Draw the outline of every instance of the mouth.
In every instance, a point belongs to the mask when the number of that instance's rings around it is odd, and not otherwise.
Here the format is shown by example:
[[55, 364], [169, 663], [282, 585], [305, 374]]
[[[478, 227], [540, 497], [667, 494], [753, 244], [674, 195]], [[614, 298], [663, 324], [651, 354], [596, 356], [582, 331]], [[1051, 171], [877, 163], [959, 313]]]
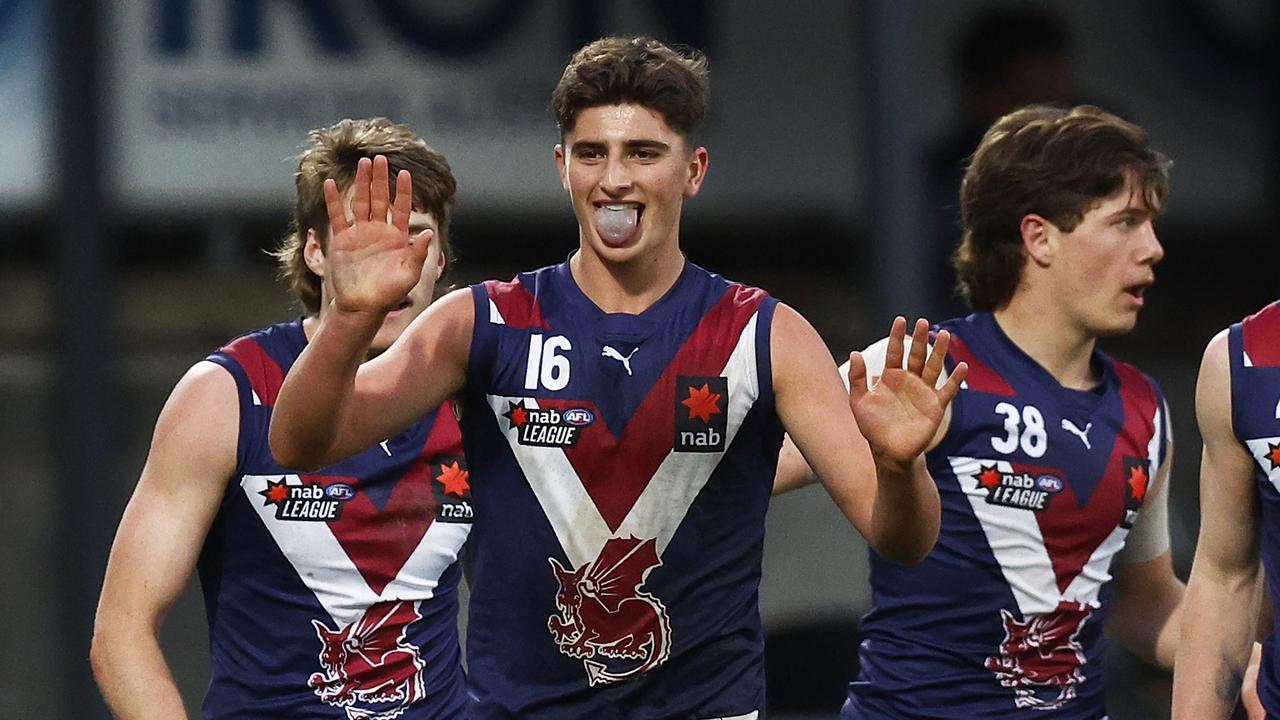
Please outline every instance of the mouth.
[[1124, 290], [1124, 294], [1134, 302], [1140, 306], [1144, 303], [1144, 298], [1145, 290], [1153, 284], [1153, 281], [1144, 281], [1144, 282], [1128, 286]]
[[644, 204], [636, 202], [596, 202], [594, 206], [594, 224], [597, 235], [609, 246], [618, 247], [626, 245], [637, 236], [644, 210]]
[[391, 308], [388, 314], [391, 314], [399, 312], [408, 308], [412, 305], [411, 298], [406, 297], [399, 303]]

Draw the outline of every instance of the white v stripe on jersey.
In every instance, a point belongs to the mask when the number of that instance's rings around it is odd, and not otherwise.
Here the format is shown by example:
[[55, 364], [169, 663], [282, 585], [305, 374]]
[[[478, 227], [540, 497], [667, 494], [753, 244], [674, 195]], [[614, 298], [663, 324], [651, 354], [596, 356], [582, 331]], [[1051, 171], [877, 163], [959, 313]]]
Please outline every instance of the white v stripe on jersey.
[[[616, 534], [612, 533], [562, 448], [525, 446], [519, 443], [517, 433], [500, 425], [509, 403], [523, 402], [525, 408], [538, 408], [534, 398], [488, 395], [487, 399], [502, 432], [554, 531], [569, 562], [576, 568], [596, 560], [607, 541], [613, 537], [656, 538], [657, 551], [660, 556], [725, 453], [668, 453], [621, 524]], [[721, 374], [728, 377], [728, 410], [725, 447], [730, 447], [746, 415], [759, 396], [759, 380], [756, 361], [756, 313], [745, 326]]]
[[[723, 453], [672, 453], [667, 455], [618, 529], [618, 537], [656, 537], [660, 556], [694, 501], [723, 457]], [[746, 415], [759, 397], [759, 384], [755, 348], [757, 315], [753, 315], [741, 333], [739, 340], [722, 373], [728, 380], [728, 412], [725, 448], [729, 448]], [[672, 514], [671, 509], [679, 509], [679, 515]]]
[[1270, 460], [1273, 447], [1280, 446], [1280, 437], [1267, 437], [1247, 440], [1246, 444], [1262, 472], [1266, 475], [1269, 481], [1277, 491], [1280, 491], [1280, 466], [1274, 467], [1275, 463]]
[[[378, 594], [374, 593], [326, 523], [321, 521], [278, 520], [275, 516], [275, 505], [264, 502], [260, 492], [268, 487], [268, 482], [280, 482], [281, 475], [244, 475], [241, 480], [241, 488], [286, 558], [338, 627], [345, 627], [361, 617], [369, 606], [381, 600], [432, 598], [441, 574], [456, 560], [470, 529], [469, 524], [432, 522], [421, 540], [395, 578]], [[284, 475], [289, 486], [302, 483], [297, 475]]]
[[[1023, 616], [1054, 611], [1058, 607], [1059, 595], [1052, 563], [1044, 546], [1043, 536], [1034, 512], [1026, 510], [989, 504], [986, 500], [987, 492], [981, 485], [978, 478], [983, 462], [989, 465], [993, 462], [963, 457], [949, 457], [952, 469], [967, 497]], [[1013, 474], [1014, 470], [1008, 461], [998, 460], [993, 463], [1001, 473]]]

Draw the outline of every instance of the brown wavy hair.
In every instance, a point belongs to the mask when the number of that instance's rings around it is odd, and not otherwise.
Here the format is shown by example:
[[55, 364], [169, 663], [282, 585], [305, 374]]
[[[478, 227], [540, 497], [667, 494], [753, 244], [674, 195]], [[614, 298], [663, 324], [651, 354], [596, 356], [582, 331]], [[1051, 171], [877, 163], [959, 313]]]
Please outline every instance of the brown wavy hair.
[[1068, 109], [1048, 106], [1026, 106], [999, 119], [985, 134], [969, 162], [960, 191], [964, 235], [952, 258], [958, 279], [958, 291], [977, 312], [1003, 308], [1014, 296], [1026, 258], [1020, 228], [1022, 218], [1031, 213], [1039, 214], [1065, 233], [1074, 230], [1086, 213], [1123, 188], [1130, 175], [1147, 209], [1159, 216], [1168, 192], [1169, 159], [1152, 148], [1144, 129], [1096, 107], [1084, 105]]
[[708, 61], [705, 55], [692, 48], [672, 47], [650, 37], [606, 37], [584, 46], [572, 56], [552, 94], [551, 105], [562, 137], [573, 130], [580, 112], [591, 107], [620, 104], [636, 104], [659, 113], [667, 124], [688, 141], [696, 134], [708, 111], [710, 96]]

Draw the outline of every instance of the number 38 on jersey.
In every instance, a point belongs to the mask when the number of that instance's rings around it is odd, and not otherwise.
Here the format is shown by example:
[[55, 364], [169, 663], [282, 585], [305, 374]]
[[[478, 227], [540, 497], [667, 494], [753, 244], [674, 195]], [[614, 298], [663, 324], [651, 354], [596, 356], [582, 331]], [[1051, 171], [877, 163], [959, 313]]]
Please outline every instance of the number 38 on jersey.
[[1024, 406], [1021, 410], [1016, 406], [1007, 402], [1001, 402], [995, 406], [995, 412], [1003, 417], [1005, 434], [992, 437], [991, 444], [994, 450], [1003, 454], [1009, 454], [1020, 448], [1028, 457], [1039, 458], [1045, 454], [1047, 447], [1047, 436], [1043, 414], [1033, 405]]

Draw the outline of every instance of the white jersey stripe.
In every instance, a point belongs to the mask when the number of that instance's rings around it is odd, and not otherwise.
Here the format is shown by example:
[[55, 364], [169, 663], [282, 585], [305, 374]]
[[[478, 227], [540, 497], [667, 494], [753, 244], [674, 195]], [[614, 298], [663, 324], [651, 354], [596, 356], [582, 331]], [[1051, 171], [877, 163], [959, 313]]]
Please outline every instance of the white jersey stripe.
[[[608, 540], [613, 537], [656, 538], [658, 555], [662, 554], [694, 501], [723, 457], [723, 453], [668, 453], [616, 532], [612, 533], [562, 448], [523, 446], [502, 417], [511, 403], [523, 402], [526, 408], [538, 408], [534, 398], [488, 395], [487, 399], [502, 432], [552, 527], [569, 562], [576, 568], [595, 560]], [[745, 326], [721, 374], [727, 376], [729, 397], [725, 447], [730, 447], [747, 413], [758, 398], [760, 389], [756, 358], [757, 313]]]
[[[279, 482], [282, 476], [278, 475], [244, 475], [241, 480], [241, 488], [285, 557], [338, 627], [345, 627], [360, 618], [369, 606], [381, 600], [430, 599], [442, 573], [454, 562], [470, 528], [469, 524], [433, 522], [395, 579], [385, 587], [381, 595], [374, 593], [325, 522], [280, 520], [275, 517], [276, 505], [264, 501], [259, 491], [266, 489], [269, 482]], [[298, 475], [283, 475], [289, 485], [302, 484]], [[417, 572], [405, 572], [411, 568]]]
[[[1056, 578], [1035, 514], [1027, 510], [989, 504], [986, 500], [987, 492], [980, 484], [978, 478], [982, 464], [993, 462], [965, 457], [950, 457], [952, 469], [967, 497], [1023, 616], [1054, 611], [1059, 600]], [[993, 461], [1001, 473], [1014, 473], [1012, 466], [1007, 460]]]

